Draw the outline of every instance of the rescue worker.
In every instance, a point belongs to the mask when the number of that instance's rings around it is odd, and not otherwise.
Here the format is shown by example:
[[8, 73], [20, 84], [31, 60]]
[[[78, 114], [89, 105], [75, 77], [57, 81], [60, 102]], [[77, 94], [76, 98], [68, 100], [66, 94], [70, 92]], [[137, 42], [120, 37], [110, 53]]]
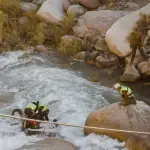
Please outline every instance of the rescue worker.
[[35, 102], [30, 103], [32, 104], [27, 105], [24, 111], [24, 112], [28, 117], [29, 118], [34, 118], [35, 116], [38, 117], [40, 118], [36, 118], [42, 120], [47, 120], [48, 121], [49, 120], [48, 116], [49, 112], [49, 110], [47, 106], [43, 104], [39, 104], [39, 101]]
[[119, 91], [122, 97], [122, 101], [121, 104], [125, 106], [132, 104], [136, 104], [136, 100], [133, 93], [132, 92], [132, 91], [129, 87], [121, 85], [118, 83], [114, 85], [114, 88], [118, 91]]
[[[47, 121], [49, 120], [48, 115], [49, 114], [49, 110], [47, 106], [43, 104], [39, 104], [39, 101], [35, 102], [33, 102], [26, 106], [24, 110], [25, 117], [31, 119], [43, 120], [47, 120]], [[35, 121], [24, 121], [22, 125], [22, 130], [23, 130], [27, 128], [32, 128], [32, 129], [34, 128], [38, 129], [36, 128], [40, 128], [39, 123]]]
[[40, 117], [41, 120], [44, 120], [49, 121], [48, 114], [49, 114], [49, 110], [47, 106], [43, 104], [40, 104], [38, 108], [38, 113]]

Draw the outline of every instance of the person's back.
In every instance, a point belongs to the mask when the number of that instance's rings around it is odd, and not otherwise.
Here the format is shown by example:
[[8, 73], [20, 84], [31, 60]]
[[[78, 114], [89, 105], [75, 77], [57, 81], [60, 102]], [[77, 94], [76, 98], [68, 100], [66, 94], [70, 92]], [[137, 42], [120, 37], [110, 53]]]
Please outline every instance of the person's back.
[[49, 114], [49, 110], [47, 106], [43, 104], [39, 104], [38, 111], [39, 116], [40, 114], [41, 120], [45, 120], [49, 121], [48, 114]]
[[118, 83], [114, 85], [114, 88], [118, 90], [120, 93], [122, 97], [122, 103], [121, 104], [125, 106], [131, 104], [136, 104], [136, 101], [133, 93], [132, 92], [131, 88], [127, 87], [128, 86], [121, 85]]

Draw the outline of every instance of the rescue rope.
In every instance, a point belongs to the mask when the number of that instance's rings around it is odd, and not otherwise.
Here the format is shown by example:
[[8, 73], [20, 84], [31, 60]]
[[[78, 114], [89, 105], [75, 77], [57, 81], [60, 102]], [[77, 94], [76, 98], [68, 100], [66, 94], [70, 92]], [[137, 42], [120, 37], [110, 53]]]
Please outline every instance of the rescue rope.
[[119, 132], [128, 133], [132, 133], [141, 134], [150, 135], [150, 132], [142, 132], [136, 131], [122, 130], [115, 129], [105, 128], [94, 127], [88, 126], [75, 125], [71, 124], [60, 123], [56, 122], [46, 121], [37, 120], [25, 118], [17, 117], [8, 115], [0, 114], [1, 117], [10, 118], [18, 119], [28, 121], [34, 121], [42, 123], [49, 123], [58, 125], [67, 126], [80, 128], [93, 129], [99, 130], [110, 131]]

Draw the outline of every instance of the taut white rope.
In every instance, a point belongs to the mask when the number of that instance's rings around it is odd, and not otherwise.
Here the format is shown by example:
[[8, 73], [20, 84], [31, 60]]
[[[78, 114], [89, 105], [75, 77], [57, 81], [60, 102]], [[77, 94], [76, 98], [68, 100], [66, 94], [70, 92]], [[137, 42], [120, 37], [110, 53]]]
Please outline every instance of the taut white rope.
[[65, 126], [75, 127], [80, 128], [94, 129], [99, 130], [111, 131], [118, 132], [130, 133], [141, 134], [150, 135], [150, 132], [146, 132], [134, 131], [122, 130], [116, 129], [104, 128], [94, 127], [88, 126], [84, 126], [69, 124], [61, 123], [57, 122], [45, 121], [37, 120], [24, 118], [12, 116], [8, 115], [0, 114], [1, 117], [9, 118], [20, 119], [21, 120], [34, 121], [42, 123], [48, 123], [60, 125]]

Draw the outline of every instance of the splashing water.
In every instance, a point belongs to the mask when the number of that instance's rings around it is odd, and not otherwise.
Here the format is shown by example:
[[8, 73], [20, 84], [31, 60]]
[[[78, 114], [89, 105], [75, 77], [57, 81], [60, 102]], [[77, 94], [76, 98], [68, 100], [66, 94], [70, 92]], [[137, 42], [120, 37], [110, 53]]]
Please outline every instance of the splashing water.
[[[6, 114], [10, 114], [14, 108], [18, 108], [22, 109], [30, 102], [38, 100], [43, 103], [48, 104], [50, 111], [49, 117], [52, 119], [57, 118], [60, 122], [79, 125], [84, 125], [86, 118], [89, 113], [93, 111], [109, 104], [109, 100], [108, 100], [103, 97], [103, 93], [108, 92], [113, 93], [114, 91], [99, 84], [94, 84], [88, 81], [82, 77], [79, 73], [74, 71], [61, 68], [60, 59], [55, 57], [52, 53], [50, 56], [42, 54], [43, 55], [32, 55], [28, 57], [24, 57], [24, 52], [11, 52], [0, 55], [0, 92], [16, 92], [12, 104], [6, 105], [0, 109], [0, 113]], [[77, 146], [81, 150], [124, 150], [124, 143], [120, 143], [116, 140], [110, 138], [106, 136], [99, 136], [92, 134], [86, 137], [83, 135], [83, 130], [78, 128], [60, 126], [60, 137], [70, 141]], [[19, 148], [26, 144], [42, 139], [44, 137], [34, 136], [25, 136], [25, 134], [21, 132], [19, 126], [10, 126], [11, 119], [0, 118], [0, 150], [11, 150]]]

